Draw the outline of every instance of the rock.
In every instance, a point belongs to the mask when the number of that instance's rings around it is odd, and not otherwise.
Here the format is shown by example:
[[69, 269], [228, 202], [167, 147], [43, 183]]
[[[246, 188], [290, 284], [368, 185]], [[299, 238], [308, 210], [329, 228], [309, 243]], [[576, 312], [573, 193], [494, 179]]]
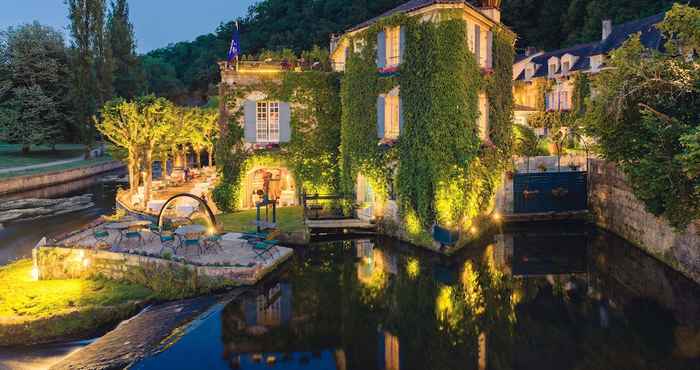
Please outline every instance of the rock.
[[0, 212], [0, 222], [6, 223], [7, 222], [14, 221], [21, 218], [22, 217], [22, 213], [14, 211], [10, 211], [6, 212]]

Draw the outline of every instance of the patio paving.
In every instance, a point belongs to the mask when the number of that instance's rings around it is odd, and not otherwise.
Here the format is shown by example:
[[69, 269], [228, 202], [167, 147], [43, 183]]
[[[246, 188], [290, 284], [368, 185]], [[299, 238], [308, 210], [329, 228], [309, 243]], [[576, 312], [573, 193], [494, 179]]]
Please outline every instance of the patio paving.
[[[94, 249], [97, 245], [105, 245], [100, 250], [129, 254], [146, 255], [153, 257], [164, 257], [165, 253], [170, 252], [170, 256], [181, 257], [183, 262], [195, 265], [210, 266], [230, 266], [251, 268], [257, 270], [266, 270], [286, 259], [293, 253], [292, 249], [279, 246], [272, 248], [271, 253], [262, 258], [258, 254], [246, 240], [240, 239], [241, 234], [231, 233], [223, 235], [219, 242], [221, 249], [215, 247], [205, 250], [201, 255], [197, 246], [182, 247], [177, 250], [177, 254], [173, 254], [170, 248], [162, 248], [159, 236], [147, 230], [141, 231], [143, 241], [123, 239], [120, 243], [120, 235], [118, 231], [110, 230], [105, 230], [102, 224], [79, 232], [65, 239], [57, 241], [57, 246], [64, 246], [74, 248]], [[107, 231], [110, 235], [104, 242], [96, 239], [93, 232], [97, 229]]]

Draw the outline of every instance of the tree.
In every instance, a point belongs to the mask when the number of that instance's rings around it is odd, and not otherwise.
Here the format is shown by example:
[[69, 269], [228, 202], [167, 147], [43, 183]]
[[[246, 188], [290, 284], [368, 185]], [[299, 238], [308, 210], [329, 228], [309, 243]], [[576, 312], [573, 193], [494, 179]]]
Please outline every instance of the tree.
[[143, 154], [144, 170], [145, 174], [144, 183], [144, 205], [147, 205], [150, 200], [154, 157], [154, 152], [158, 149], [158, 144], [169, 136], [176, 128], [177, 117], [175, 108], [171, 102], [166, 99], [160, 98], [150, 95], [138, 99], [137, 102], [139, 117], [142, 128], [140, 138]]
[[699, 31], [697, 27], [688, 32], [688, 25], [700, 24], [700, 10], [686, 6], [675, 5], [660, 27], [667, 39], [666, 52], [662, 53], [644, 48], [638, 37], [633, 37], [611, 55], [610, 68], [594, 80], [595, 96], [590, 99], [586, 121], [588, 132], [597, 139], [603, 156], [608, 160], [618, 163], [627, 176], [637, 198], [644, 202], [651, 213], [665, 217], [675, 228], [683, 228], [691, 221], [700, 217], [700, 177], [697, 172], [699, 155], [697, 154], [700, 119], [700, 65], [696, 59], [690, 59], [686, 51], [696, 48]]
[[139, 185], [140, 173], [142, 129], [141, 117], [139, 115], [139, 108], [135, 102], [130, 102], [120, 98], [107, 103], [102, 109], [101, 118], [96, 124], [96, 129], [111, 142], [127, 151], [127, 165], [129, 174], [130, 190], [132, 194], [138, 189]]
[[145, 78], [140, 60], [136, 54], [136, 45], [134, 34], [133, 26], [129, 19], [129, 7], [126, 0], [117, 0], [111, 2], [111, 6], [107, 22], [107, 36], [111, 49], [114, 67], [114, 93], [118, 96], [122, 97], [126, 99], [131, 99], [143, 92], [144, 88], [143, 84]]
[[11, 28], [0, 33], [0, 108], [3, 112], [0, 125], [3, 139], [10, 142], [21, 144], [24, 152], [29, 152], [31, 145], [48, 144], [56, 144], [61, 138], [61, 134], [67, 123], [67, 115], [70, 110], [67, 98], [69, 86], [66, 82], [68, 73], [68, 58], [62, 35], [52, 28], [33, 23]]
[[104, 28], [105, 0], [65, 0], [68, 6], [73, 49], [72, 54], [73, 96], [75, 109], [74, 120], [83, 142], [90, 145], [94, 140], [92, 118], [97, 111], [111, 95], [111, 61], [108, 60], [110, 53], [104, 39]]

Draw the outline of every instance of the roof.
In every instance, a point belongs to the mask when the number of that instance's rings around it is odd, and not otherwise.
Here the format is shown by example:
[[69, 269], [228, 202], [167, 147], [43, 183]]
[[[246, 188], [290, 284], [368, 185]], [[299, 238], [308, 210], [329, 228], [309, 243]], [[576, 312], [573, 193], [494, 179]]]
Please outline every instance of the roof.
[[[598, 43], [588, 43], [586, 44], [581, 44], [566, 48], [544, 53], [533, 58], [532, 58], [531, 62], [540, 66], [532, 77], [544, 77], [549, 75], [549, 71], [548, 60], [552, 57], [560, 58], [567, 54], [570, 54], [579, 57], [576, 63], [569, 69], [570, 71], [585, 70], [590, 66], [590, 58], [591, 52]], [[523, 71], [516, 79], [520, 80], [524, 79], [525, 71]]]
[[[664, 12], [642, 19], [628, 22], [614, 26], [609, 36], [604, 40], [592, 43], [576, 45], [568, 48], [547, 52], [532, 59], [531, 62], [539, 66], [532, 77], [545, 77], [550, 75], [548, 61], [552, 57], [560, 58], [566, 54], [570, 54], [579, 57], [575, 64], [570, 69], [570, 71], [585, 71], [590, 69], [590, 58], [595, 55], [606, 54], [618, 48], [634, 34], [640, 33], [640, 39], [643, 45], [648, 48], [658, 50], [662, 50], [664, 42], [663, 34], [659, 30], [656, 25], [663, 21], [666, 13]], [[517, 76], [516, 80], [525, 80], [525, 70]]]
[[349, 33], [369, 26], [383, 18], [391, 16], [396, 14], [407, 13], [418, 10], [422, 8], [437, 4], [465, 4], [477, 10], [479, 10], [468, 0], [410, 0], [378, 16], [361, 23], [348, 30]]
[[634, 34], [640, 33], [640, 39], [643, 45], [650, 49], [660, 50], [663, 46], [663, 36], [656, 26], [656, 25], [664, 20], [666, 13], [664, 12], [643, 19], [627, 22], [613, 27], [611, 34], [604, 40], [600, 42], [592, 52], [593, 55], [609, 53], [611, 51], [618, 48]]

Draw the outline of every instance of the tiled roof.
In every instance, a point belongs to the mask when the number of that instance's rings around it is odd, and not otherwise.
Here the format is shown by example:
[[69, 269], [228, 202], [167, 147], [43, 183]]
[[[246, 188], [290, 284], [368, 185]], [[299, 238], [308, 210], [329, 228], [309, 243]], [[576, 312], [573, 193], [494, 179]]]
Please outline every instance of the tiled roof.
[[[552, 51], [535, 57], [530, 61], [540, 66], [532, 77], [544, 77], [549, 75], [549, 71], [548, 60], [552, 57], [560, 58], [566, 54], [570, 54], [579, 57], [576, 63], [570, 69], [570, 71], [582, 70], [587, 69], [590, 64], [590, 53], [597, 44], [598, 43], [590, 43], [586, 44], [580, 44], [568, 48]], [[521, 80], [524, 79], [524, 72], [519, 75], [517, 79]]]
[[406, 13], [420, 9], [435, 4], [465, 4], [470, 6], [474, 6], [470, 0], [410, 0], [378, 16], [352, 27], [349, 31], [353, 31], [367, 27], [375, 23], [380, 19], [396, 14], [402, 13]]
[[663, 46], [663, 36], [656, 26], [659, 23], [664, 20], [666, 12], [642, 19], [628, 22], [613, 27], [611, 34], [604, 40], [600, 42], [592, 52], [593, 55], [604, 54], [618, 48], [634, 34], [641, 33], [640, 37], [642, 44], [646, 47], [651, 49], [660, 50]]

